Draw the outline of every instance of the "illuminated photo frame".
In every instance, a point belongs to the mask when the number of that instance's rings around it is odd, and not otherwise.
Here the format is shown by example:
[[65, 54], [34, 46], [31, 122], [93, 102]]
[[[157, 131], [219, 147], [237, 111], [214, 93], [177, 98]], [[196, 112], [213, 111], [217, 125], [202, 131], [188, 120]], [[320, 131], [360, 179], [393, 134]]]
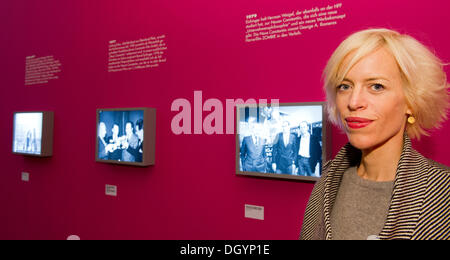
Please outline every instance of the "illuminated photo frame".
[[323, 164], [329, 157], [330, 149], [329, 126], [325, 109], [325, 102], [308, 102], [304, 103], [282, 103], [276, 106], [252, 104], [236, 105], [236, 175], [310, 181], [316, 181], [321, 177]]

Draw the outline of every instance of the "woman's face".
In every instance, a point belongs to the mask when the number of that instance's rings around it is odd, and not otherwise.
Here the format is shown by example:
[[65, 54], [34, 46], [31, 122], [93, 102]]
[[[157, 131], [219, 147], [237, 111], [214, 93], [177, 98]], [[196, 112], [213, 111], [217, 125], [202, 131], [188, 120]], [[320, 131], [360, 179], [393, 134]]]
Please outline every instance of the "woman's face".
[[[339, 116], [351, 144], [355, 147], [362, 150], [378, 147], [395, 137], [402, 138], [406, 122], [406, 115], [411, 113], [407, 106], [402, 86], [402, 80], [400, 72], [396, 62], [392, 55], [382, 47], [362, 59], [352, 67], [336, 90], [336, 103]], [[344, 60], [344, 64], [353, 56], [351, 55]]]

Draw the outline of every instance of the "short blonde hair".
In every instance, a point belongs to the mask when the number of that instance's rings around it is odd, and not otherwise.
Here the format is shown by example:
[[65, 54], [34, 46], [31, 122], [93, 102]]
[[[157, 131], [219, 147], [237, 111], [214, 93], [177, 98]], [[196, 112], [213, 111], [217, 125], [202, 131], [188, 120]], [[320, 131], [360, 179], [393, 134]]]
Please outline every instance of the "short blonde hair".
[[[449, 107], [449, 95], [448, 90], [449, 86], [446, 75], [443, 69], [444, 64], [429, 49], [412, 37], [389, 29], [379, 28], [381, 29], [369, 29], [357, 32], [351, 35], [342, 42], [334, 52], [328, 62], [323, 73], [324, 81], [324, 86], [327, 97], [327, 108], [330, 120], [337, 125], [341, 126], [335, 102], [336, 94], [336, 87], [340, 85], [346, 75], [353, 66], [364, 57], [380, 48], [384, 48], [392, 54], [397, 63], [404, 83], [403, 88], [405, 95], [407, 105], [411, 109], [416, 120], [415, 124], [407, 124], [407, 132], [410, 137], [420, 139], [420, 135], [428, 135], [427, 130], [432, 128], [439, 127], [441, 123], [447, 119], [447, 110]], [[354, 55], [349, 62], [344, 63], [344, 59], [351, 54]]]

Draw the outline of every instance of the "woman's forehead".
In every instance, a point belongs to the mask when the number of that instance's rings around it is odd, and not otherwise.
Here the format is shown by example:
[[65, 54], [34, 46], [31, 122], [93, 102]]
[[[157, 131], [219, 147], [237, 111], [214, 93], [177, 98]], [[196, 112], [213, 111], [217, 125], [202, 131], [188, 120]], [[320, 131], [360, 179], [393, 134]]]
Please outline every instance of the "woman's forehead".
[[[353, 56], [348, 56], [343, 62], [345, 66], [350, 67], [346, 69], [347, 73], [343, 76], [343, 80], [346, 80], [353, 81], [351, 80], [366, 81], [383, 80], [388, 81], [400, 76], [400, 72], [398, 68], [398, 65], [393, 55], [383, 47], [362, 57], [355, 62], [354, 60], [352, 61]], [[348, 64], [352, 62], [355, 64]]]

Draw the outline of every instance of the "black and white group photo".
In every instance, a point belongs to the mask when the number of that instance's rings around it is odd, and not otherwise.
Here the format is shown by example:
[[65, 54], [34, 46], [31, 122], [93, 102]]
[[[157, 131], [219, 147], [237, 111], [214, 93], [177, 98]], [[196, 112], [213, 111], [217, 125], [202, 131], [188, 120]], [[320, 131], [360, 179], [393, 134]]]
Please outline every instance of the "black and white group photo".
[[121, 162], [142, 162], [143, 157], [144, 125], [143, 119], [144, 117], [144, 111], [140, 110], [136, 110], [132, 111], [99, 111], [98, 120], [97, 141], [98, 149], [97, 158], [100, 160], [109, 160]]
[[296, 106], [267, 107], [255, 108], [243, 107], [238, 109], [239, 117], [239, 143], [240, 159], [239, 163], [241, 171], [250, 172], [285, 174], [300, 176], [320, 177], [321, 173], [322, 159], [322, 106]]

